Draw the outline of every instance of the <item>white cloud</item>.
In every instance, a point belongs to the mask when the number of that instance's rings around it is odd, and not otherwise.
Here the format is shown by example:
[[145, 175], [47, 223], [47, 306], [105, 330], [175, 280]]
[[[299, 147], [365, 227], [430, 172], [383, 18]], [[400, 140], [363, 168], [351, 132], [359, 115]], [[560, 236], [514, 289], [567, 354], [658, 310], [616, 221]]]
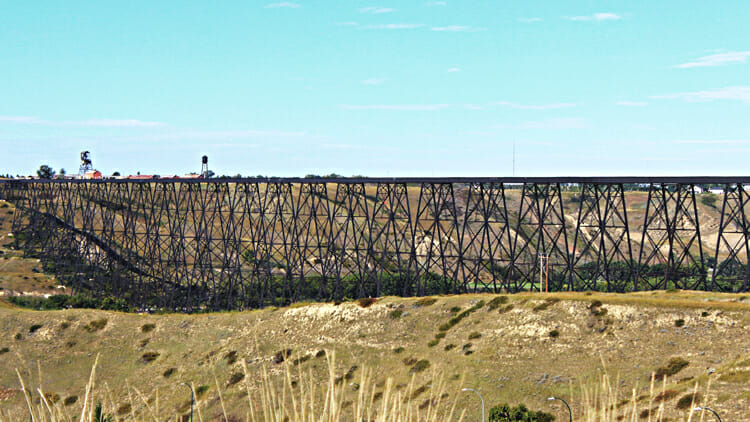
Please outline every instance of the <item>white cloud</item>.
[[587, 120], [578, 118], [555, 118], [538, 121], [530, 121], [517, 124], [500, 124], [495, 126], [495, 128], [512, 129], [532, 129], [555, 130], [580, 129], [585, 129], [590, 127]]
[[359, 9], [359, 12], [362, 13], [377, 14], [388, 13], [396, 11], [397, 10], [392, 8], [376, 7], [365, 7]]
[[362, 81], [361, 83], [365, 85], [378, 85], [384, 83], [388, 79], [382, 78], [370, 78]]
[[455, 68], [450, 68], [446, 70], [446, 72], [453, 73], [462, 71], [462, 69], [457, 67], [453, 67]]
[[536, 105], [527, 105], [509, 102], [503, 101], [490, 103], [493, 105], [505, 106], [510, 107], [515, 109], [538, 110], [543, 110], [556, 109], [576, 107], [578, 105], [574, 103], [559, 103]]
[[574, 21], [600, 21], [615, 20], [619, 20], [623, 18], [619, 15], [614, 13], [596, 13], [592, 15], [580, 16], [571, 16], [573, 17], [565, 16], [564, 19]]
[[743, 51], [739, 52], [730, 52], [722, 53], [701, 57], [695, 61], [672, 66], [678, 68], [709, 67], [721, 66], [729, 64], [742, 63], [746, 63], [750, 55], [750, 51]]
[[345, 104], [340, 107], [350, 110], [382, 110], [405, 111], [433, 111], [446, 109], [452, 105], [450, 104], [412, 104], [390, 105], [351, 105]]
[[629, 107], [642, 107], [647, 105], [649, 103], [645, 102], [627, 101], [619, 101], [615, 103], [617, 105]]
[[55, 126], [97, 127], [106, 128], [141, 127], [155, 127], [166, 126], [166, 124], [161, 122], [134, 120], [136, 119], [91, 119], [80, 121], [55, 121], [40, 119], [36, 117], [20, 116], [0, 116], [0, 122], [7, 122], [32, 125]]
[[433, 2], [428, 2], [424, 4], [427, 6], [446, 6], [448, 2], [444, 1], [431, 1]]
[[386, 24], [372, 25], [368, 25], [363, 28], [368, 29], [386, 29], [390, 30], [403, 29], [413, 29], [423, 27], [426, 25], [422, 24], [407, 24], [402, 23], [398, 24]]
[[272, 3], [265, 6], [265, 8], [297, 8], [301, 7], [301, 5], [296, 3], [290, 2], [279, 2], [277, 3]]
[[530, 18], [519, 18], [518, 21], [524, 23], [530, 23], [539, 22], [543, 21], [543, 19], [538, 17], [532, 17]]
[[434, 27], [431, 28], [432, 31], [445, 32], [469, 32], [482, 31], [486, 29], [482, 28], [477, 28], [469, 26], [455, 25], [448, 25], [450, 26]]
[[731, 87], [728, 87], [710, 90], [691, 92], [670, 94], [666, 95], [652, 96], [652, 98], [667, 99], [679, 99], [690, 102], [704, 102], [716, 100], [736, 100], [750, 103], [750, 86], [735, 86]]

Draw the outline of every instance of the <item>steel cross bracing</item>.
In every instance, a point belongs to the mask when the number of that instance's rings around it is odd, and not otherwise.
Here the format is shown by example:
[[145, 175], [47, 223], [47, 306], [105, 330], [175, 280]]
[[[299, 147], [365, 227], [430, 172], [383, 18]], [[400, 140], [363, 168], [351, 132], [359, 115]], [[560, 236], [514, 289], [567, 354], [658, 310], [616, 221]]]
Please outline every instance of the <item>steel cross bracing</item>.
[[[80, 293], [126, 299], [134, 307], [188, 310], [253, 308], [302, 300], [329, 300], [386, 295], [419, 295], [468, 292], [598, 290], [617, 292], [672, 288], [746, 292], [750, 275], [748, 264], [750, 196], [746, 190], [750, 177], [673, 177], [565, 178], [264, 179], [109, 181], [52, 180], [0, 180], [0, 198], [14, 204], [13, 224], [16, 246], [42, 261], [45, 270]], [[721, 186], [722, 194], [701, 193], [706, 186]]]

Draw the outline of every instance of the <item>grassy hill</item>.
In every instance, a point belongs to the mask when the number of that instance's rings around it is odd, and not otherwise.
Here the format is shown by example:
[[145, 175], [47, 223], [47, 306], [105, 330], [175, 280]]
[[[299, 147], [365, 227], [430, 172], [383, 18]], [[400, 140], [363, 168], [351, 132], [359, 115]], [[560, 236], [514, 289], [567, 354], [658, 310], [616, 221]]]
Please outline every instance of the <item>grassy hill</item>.
[[[39, 387], [67, 413], [79, 414], [92, 364], [100, 353], [94, 392], [108, 411], [124, 419], [134, 413], [139, 420], [165, 420], [189, 412], [189, 390], [180, 383], [195, 383], [204, 420], [223, 419], [222, 402], [230, 420], [244, 420], [249, 408], [245, 381], [252, 392], [260, 388], [265, 368], [272, 384], [284, 376], [287, 363], [293, 383], [305, 377], [322, 386], [330, 377], [325, 356], [336, 355], [334, 380], [340, 378], [343, 406], [350, 408], [356, 402], [362, 370], [372, 370], [370, 380], [375, 394], [384, 392], [391, 377], [393, 390], [409, 398], [416, 407], [425, 406], [441, 379], [445, 383], [446, 401], [458, 399], [457, 410], [467, 409], [466, 421], [480, 416], [477, 397], [460, 391], [461, 386], [479, 389], [489, 405], [524, 403], [533, 409], [546, 410], [564, 421], [564, 408], [545, 399], [553, 395], [569, 399], [576, 415], [583, 413], [581, 392], [599, 384], [606, 373], [614, 393], [609, 397], [622, 415], [634, 406], [627, 400], [635, 397], [639, 413], [662, 405], [670, 420], [687, 420], [689, 413], [677, 404], [697, 386], [704, 402], [730, 420], [741, 418], [750, 401], [750, 336], [745, 328], [750, 318], [750, 305], [743, 296], [711, 293], [664, 291], [622, 295], [592, 293], [441, 296], [427, 299], [386, 297], [364, 307], [368, 302], [308, 304], [238, 313], [145, 315], [89, 310], [33, 311], [0, 304], [0, 396], [3, 420], [27, 419], [28, 411], [15, 369], [19, 371], [27, 386]], [[654, 394], [649, 394], [650, 374], [660, 370], [669, 374], [663, 401], [651, 403], [649, 398], [663, 390], [659, 381]], [[249, 376], [244, 380], [243, 364], [247, 366]]]

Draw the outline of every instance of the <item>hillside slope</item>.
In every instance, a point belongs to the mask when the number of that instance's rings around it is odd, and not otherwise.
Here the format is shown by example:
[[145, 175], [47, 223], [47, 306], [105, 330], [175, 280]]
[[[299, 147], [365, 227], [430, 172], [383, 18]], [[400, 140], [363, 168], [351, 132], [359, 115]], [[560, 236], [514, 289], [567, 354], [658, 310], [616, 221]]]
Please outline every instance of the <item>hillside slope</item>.
[[[126, 416], [135, 388], [154, 403], [157, 393], [161, 420], [188, 411], [189, 391], [179, 383], [193, 382], [204, 390], [199, 404], [206, 419], [222, 415], [214, 380], [215, 376], [230, 415], [244, 419], [247, 411], [247, 395], [231, 379], [240, 375], [243, 360], [256, 376], [264, 366], [274, 375], [282, 374], [283, 358], [291, 364], [295, 378], [299, 369], [323, 380], [329, 376], [322, 350], [337, 352], [337, 373], [351, 384], [346, 394], [356, 398], [356, 382], [363, 367], [374, 369], [376, 390], [382, 391], [386, 378], [392, 377], [397, 389], [404, 390], [414, 372], [416, 386], [424, 387], [411, 394], [418, 402], [427, 397], [439, 371], [452, 397], [459, 393], [460, 386], [481, 390], [489, 406], [503, 402], [520, 403], [564, 417], [564, 410], [545, 401], [551, 395], [570, 398], [575, 412], [581, 414], [579, 390], [594, 383], [606, 372], [623, 399], [647, 393], [651, 373], [677, 357], [689, 363], [669, 379], [670, 397], [664, 408], [673, 420], [688, 420], [686, 411], [676, 409], [676, 402], [698, 383], [708, 405], [735, 421], [750, 404], [750, 394], [746, 391], [750, 377], [750, 336], [745, 328], [750, 318], [750, 305], [737, 295], [688, 292], [650, 292], [629, 295], [569, 294], [468, 295], [437, 297], [433, 300], [385, 297], [366, 308], [353, 301], [339, 304], [303, 304], [289, 308], [271, 308], [243, 313], [145, 315], [85, 310], [37, 312], [0, 305], [0, 398], [4, 414], [12, 420], [28, 417], [15, 369], [19, 370], [27, 383], [59, 398], [58, 405], [75, 395], [78, 401], [66, 407], [73, 414], [78, 409], [95, 355], [101, 354], [97, 371], [98, 386], [108, 410]], [[468, 410], [469, 421], [479, 416], [478, 400], [467, 396], [458, 405]], [[137, 400], [133, 410], [145, 419], [148, 409]], [[429, 362], [429, 369], [420, 372], [415, 369], [421, 359]], [[638, 408], [655, 407], [642, 398]]]

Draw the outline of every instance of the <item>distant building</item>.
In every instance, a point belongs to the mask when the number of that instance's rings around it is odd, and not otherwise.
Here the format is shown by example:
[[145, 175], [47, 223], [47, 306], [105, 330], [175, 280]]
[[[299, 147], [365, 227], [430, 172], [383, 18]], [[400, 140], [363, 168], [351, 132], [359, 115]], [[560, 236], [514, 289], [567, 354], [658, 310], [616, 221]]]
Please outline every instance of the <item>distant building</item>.
[[719, 187], [711, 187], [713, 188], [709, 188], [708, 191], [709, 193], [719, 195], [723, 195], [724, 193], [724, 189]]
[[704, 192], [704, 190], [701, 186], [695, 185], [693, 187], [693, 193], [697, 193], [700, 194]]
[[140, 180], [157, 179], [161, 177], [158, 175], [130, 175], [126, 177], [129, 180]]
[[100, 171], [96, 170], [90, 170], [85, 172], [83, 178], [86, 179], [102, 179], [102, 174]]

